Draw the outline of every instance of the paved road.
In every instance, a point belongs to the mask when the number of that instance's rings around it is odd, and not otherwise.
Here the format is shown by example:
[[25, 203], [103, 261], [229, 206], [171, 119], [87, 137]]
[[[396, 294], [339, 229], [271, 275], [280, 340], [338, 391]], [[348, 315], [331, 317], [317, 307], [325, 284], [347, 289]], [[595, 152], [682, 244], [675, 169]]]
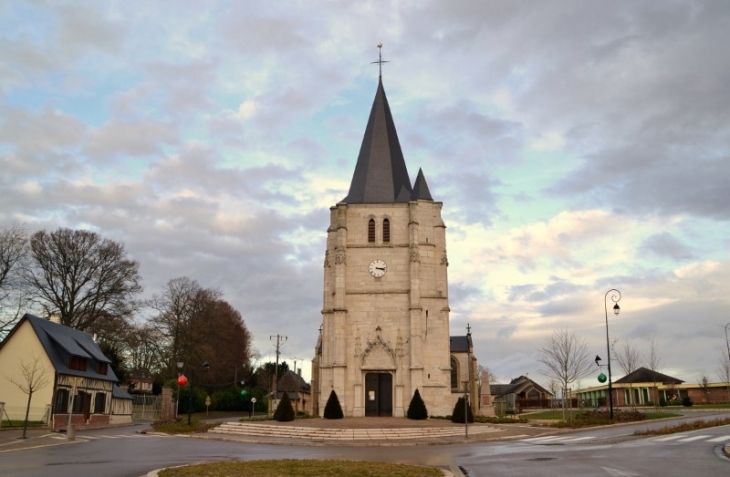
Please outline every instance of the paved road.
[[723, 443], [730, 443], [730, 426], [660, 437], [638, 438], [629, 436], [634, 429], [654, 425], [654, 423], [586, 430], [548, 437], [528, 437], [509, 442], [456, 445], [396, 447], [306, 447], [248, 444], [173, 436], [140, 435], [136, 432], [147, 426], [141, 426], [78, 432], [76, 442], [67, 444], [61, 439], [45, 438], [49, 446], [0, 453], [0, 475], [21, 477], [78, 476], [141, 476], [153, 469], [179, 464], [203, 461], [276, 459], [318, 459], [331, 458], [420, 464], [455, 469], [470, 477], [485, 476], [516, 476], [533, 475], [569, 477], [573, 476], [628, 477], [661, 475], [722, 476], [730, 475], [730, 461], [719, 451]]

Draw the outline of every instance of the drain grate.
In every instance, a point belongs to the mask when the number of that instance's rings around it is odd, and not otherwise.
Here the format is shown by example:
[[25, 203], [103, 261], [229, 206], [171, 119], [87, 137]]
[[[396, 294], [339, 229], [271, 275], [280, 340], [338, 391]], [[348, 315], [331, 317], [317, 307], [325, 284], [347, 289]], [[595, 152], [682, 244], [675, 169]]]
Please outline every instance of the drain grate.
[[556, 458], [550, 457], [535, 457], [537, 458], [532, 458], [526, 459], [529, 461], [547, 461], [556, 460]]

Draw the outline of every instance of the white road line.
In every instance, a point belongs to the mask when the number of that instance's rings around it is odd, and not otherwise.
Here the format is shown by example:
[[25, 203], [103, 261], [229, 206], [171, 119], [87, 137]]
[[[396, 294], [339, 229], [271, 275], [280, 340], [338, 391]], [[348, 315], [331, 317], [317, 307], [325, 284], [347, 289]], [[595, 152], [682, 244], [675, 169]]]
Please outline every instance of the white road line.
[[698, 440], [705, 439], [709, 437], [713, 437], [710, 435], [698, 435], [700, 436], [695, 436], [679, 440], [678, 442], [690, 442]]
[[661, 438], [653, 439], [653, 441], [660, 442], [664, 442], [673, 440], [688, 437], [685, 435], [674, 435], [670, 436]]
[[730, 440], [730, 436], [722, 436], [708, 440], [708, 442], [722, 442], [728, 440]]
[[597, 437], [593, 436], [585, 436], [587, 437], [582, 437], [570, 439], [561, 442], [575, 442], [594, 439]]
[[542, 437], [538, 437], [529, 439], [525, 439], [524, 442], [545, 442], [552, 441], [557, 439], [561, 439], [565, 436], [546, 436]]

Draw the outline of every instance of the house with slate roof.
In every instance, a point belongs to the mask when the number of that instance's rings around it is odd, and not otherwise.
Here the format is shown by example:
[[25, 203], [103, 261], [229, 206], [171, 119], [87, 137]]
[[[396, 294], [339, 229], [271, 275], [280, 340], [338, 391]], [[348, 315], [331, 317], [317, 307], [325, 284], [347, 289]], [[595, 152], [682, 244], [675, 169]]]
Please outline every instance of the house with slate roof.
[[42, 420], [55, 430], [66, 429], [69, 423], [69, 410], [74, 427], [99, 426], [131, 422], [132, 406], [132, 397], [117, 386], [118, 380], [110, 365], [110, 361], [103, 353], [90, 334], [65, 326], [53, 321], [26, 314], [0, 344], [0, 402], [4, 402], [6, 418], [24, 420], [28, 396], [11, 381], [22, 382], [21, 366], [36, 361], [50, 384], [33, 393], [28, 420]]
[[510, 384], [491, 384], [490, 387], [496, 413], [500, 415], [509, 414], [520, 414], [524, 408], [540, 408], [549, 407], [553, 394], [549, 391], [537, 383], [526, 376], [520, 376], [511, 380]]
[[277, 382], [277, 393], [275, 398], [277, 405], [282, 398], [284, 393], [287, 393], [290, 401], [295, 412], [303, 412], [310, 415], [312, 411], [311, 386], [302, 378], [300, 374], [296, 373], [291, 370], [287, 370]]

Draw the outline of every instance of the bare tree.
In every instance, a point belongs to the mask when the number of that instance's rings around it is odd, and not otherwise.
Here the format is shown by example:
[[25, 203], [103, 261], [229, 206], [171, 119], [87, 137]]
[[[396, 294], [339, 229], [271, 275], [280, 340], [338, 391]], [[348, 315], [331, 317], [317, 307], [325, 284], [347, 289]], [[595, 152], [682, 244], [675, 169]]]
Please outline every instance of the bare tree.
[[658, 350], [656, 339], [655, 337], [650, 338], [650, 343], [649, 350], [647, 356], [647, 367], [651, 370], [658, 373], [661, 366], [661, 359]]
[[19, 226], [12, 226], [0, 230], [0, 341], [20, 319], [28, 298], [22, 279], [22, 266], [27, 256], [27, 235], [25, 229]]
[[179, 357], [192, 366], [205, 360], [199, 355], [201, 349], [196, 344], [193, 329], [197, 317], [201, 317], [205, 310], [221, 297], [221, 291], [203, 288], [196, 281], [186, 277], [180, 277], [169, 281], [161, 295], [155, 295], [148, 304], [158, 313], [149, 321], [157, 329], [164, 338], [165, 350], [165, 361], [167, 365], [167, 377], [174, 377], [176, 372], [174, 363]]
[[[586, 342], [578, 337], [575, 332], [566, 328], [554, 331], [551, 336], [545, 339], [542, 345], [538, 350], [538, 361], [542, 366], [540, 372], [549, 379], [554, 379], [561, 384], [564, 397], [568, 395], [569, 385], [577, 380], [590, 374], [592, 370], [592, 361], [589, 356]], [[565, 420], [566, 402], [563, 398], [563, 412]]]
[[30, 241], [31, 264], [26, 269], [25, 278], [32, 289], [38, 303], [48, 316], [57, 312], [62, 324], [84, 331], [101, 331], [116, 320], [125, 321], [137, 308], [136, 295], [142, 292], [138, 270], [139, 263], [128, 258], [123, 245], [101, 237], [94, 232], [60, 228], [53, 232], [39, 231], [32, 235]]
[[[641, 354], [631, 339], [626, 339], [617, 343], [618, 345], [614, 341], [613, 350], [614, 358], [623, 372], [627, 375], [632, 373], [639, 368], [641, 359]], [[631, 383], [629, 383], [630, 397], [630, 404], [635, 407], [636, 404]]]
[[725, 349], [721, 349], [721, 357], [718, 361], [717, 373], [720, 379], [720, 381], [726, 383], [727, 389], [727, 395], [728, 403], [730, 403], [730, 356], [726, 353]]
[[698, 384], [702, 390], [704, 395], [705, 404], [709, 404], [709, 393], [710, 395], [709, 386], [710, 380], [708, 374], [702, 370], [700, 377], [698, 379]]
[[22, 392], [28, 396], [22, 438], [25, 439], [28, 424], [29, 412], [33, 393], [43, 388], [49, 384], [50, 379], [46, 373], [46, 369], [41, 362], [41, 358], [32, 353], [30, 357], [30, 362], [21, 359], [19, 366], [19, 376], [5, 376], [8, 380], [19, 388]]

